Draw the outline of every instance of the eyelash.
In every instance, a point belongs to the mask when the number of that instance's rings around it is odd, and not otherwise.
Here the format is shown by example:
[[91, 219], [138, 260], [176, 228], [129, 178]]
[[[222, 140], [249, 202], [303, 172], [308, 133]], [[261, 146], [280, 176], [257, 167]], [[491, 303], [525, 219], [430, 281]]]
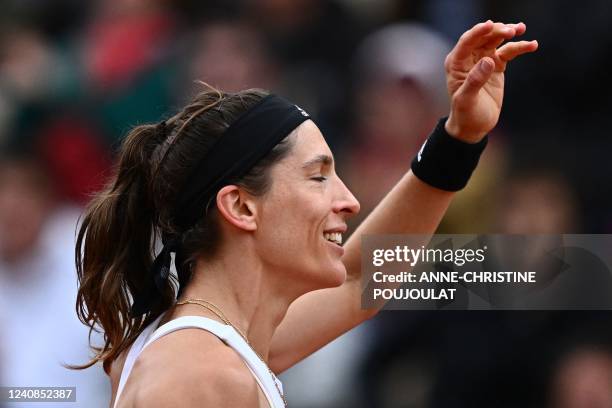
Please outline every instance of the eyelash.
[[313, 177], [312, 180], [314, 180], [318, 182], [322, 182], [327, 180], [327, 177], [321, 176], [319, 177]]

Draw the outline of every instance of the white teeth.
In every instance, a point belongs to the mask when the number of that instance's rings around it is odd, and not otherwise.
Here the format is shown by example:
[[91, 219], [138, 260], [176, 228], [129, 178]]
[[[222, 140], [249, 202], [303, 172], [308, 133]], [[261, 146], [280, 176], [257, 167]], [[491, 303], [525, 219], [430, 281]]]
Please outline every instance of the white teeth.
[[343, 244], [342, 243], [342, 234], [339, 232], [334, 232], [330, 233], [324, 233], [324, 238], [339, 245]]

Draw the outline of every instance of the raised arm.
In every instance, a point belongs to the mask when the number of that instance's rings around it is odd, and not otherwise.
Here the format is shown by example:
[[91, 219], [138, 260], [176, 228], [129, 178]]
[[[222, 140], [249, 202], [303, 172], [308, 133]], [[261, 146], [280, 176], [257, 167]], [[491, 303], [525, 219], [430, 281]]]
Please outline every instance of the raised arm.
[[[361, 272], [360, 235], [365, 234], [418, 233], [429, 234], [434, 232], [452, 199], [454, 193], [432, 187], [418, 179], [412, 172], [408, 172], [357, 229], [345, 245], [344, 261], [348, 276], [346, 282], [340, 287], [311, 292], [297, 299], [290, 307], [285, 318], [274, 335], [270, 353], [270, 367], [277, 373], [282, 372], [350, 329], [376, 314], [377, 310], [362, 310], [361, 305]], [[451, 111], [444, 128], [448, 134], [466, 143], [477, 143], [497, 124], [502, 105], [504, 86], [504, 73], [507, 63], [519, 55], [535, 51], [538, 46], [536, 41], [503, 42], [526, 32], [525, 24], [505, 24], [488, 21], [477, 25], [463, 34], [445, 61], [447, 84], [451, 101]]]

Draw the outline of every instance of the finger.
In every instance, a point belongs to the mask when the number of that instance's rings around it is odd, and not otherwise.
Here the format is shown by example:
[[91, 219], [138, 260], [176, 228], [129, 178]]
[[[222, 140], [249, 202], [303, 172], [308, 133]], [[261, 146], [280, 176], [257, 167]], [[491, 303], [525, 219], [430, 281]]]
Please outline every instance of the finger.
[[[483, 28], [477, 29], [475, 27], [464, 34], [460, 39], [454, 49], [453, 52], [456, 58], [461, 59], [469, 57], [474, 50], [481, 47], [485, 44], [500, 38], [502, 42], [515, 36], [515, 29], [502, 23], [489, 23], [487, 22]], [[492, 28], [488, 26], [492, 24]]]
[[483, 57], [469, 72], [464, 82], [457, 92], [456, 97], [464, 103], [468, 103], [476, 97], [479, 91], [489, 79], [494, 71], [495, 67], [495, 63], [493, 59], [489, 57]]
[[526, 27], [524, 23], [520, 23], [516, 24], [506, 24], [505, 26], [514, 30], [514, 35], [512, 36], [508, 35], [504, 36], [505, 35], [490, 36], [486, 43], [485, 43], [479, 48], [490, 49], [495, 49], [501, 45], [505, 41], [516, 36], [519, 36], [525, 33]]
[[492, 38], [487, 42], [480, 47], [479, 48], [486, 50], [494, 50], [499, 47], [499, 46], [510, 38], [507, 38], [502, 36], [499, 36]]
[[499, 48], [496, 52], [497, 56], [504, 62], [508, 62], [521, 55], [526, 53], [533, 52], [537, 50], [539, 45], [537, 41], [525, 41], [511, 42], [506, 44]]
[[455, 50], [460, 50], [474, 47], [482, 36], [487, 34], [492, 31], [495, 25], [491, 20], [485, 21], [487, 22], [477, 24], [469, 30], [463, 33], [459, 39], [455, 47]]
[[507, 24], [508, 27], [514, 28], [515, 32], [515, 36], [519, 36], [523, 35], [526, 31], [526, 25], [522, 22], [518, 22], [520, 23], [512, 24]]

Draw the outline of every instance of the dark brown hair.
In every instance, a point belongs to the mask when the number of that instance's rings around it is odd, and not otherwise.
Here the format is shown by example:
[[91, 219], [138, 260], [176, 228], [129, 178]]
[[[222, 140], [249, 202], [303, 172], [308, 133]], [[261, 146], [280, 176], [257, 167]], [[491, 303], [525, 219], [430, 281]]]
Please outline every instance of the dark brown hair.
[[[225, 93], [209, 86], [177, 114], [161, 124], [137, 126], [127, 135], [120, 148], [115, 174], [104, 190], [95, 196], [86, 210], [77, 237], [75, 260], [79, 282], [76, 309], [80, 320], [90, 328], [90, 342], [92, 331], [103, 331], [104, 342], [101, 347], [92, 347], [96, 354], [87, 364], [70, 368], [85, 369], [102, 360], [106, 373], [110, 372], [110, 364], [132, 343], [145, 327], [173, 304], [177, 287], [175, 278], [169, 281], [164, 291], [150, 312], [139, 318], [133, 318], [130, 314], [132, 300], [146, 291], [151, 283], [149, 275], [159, 237], [178, 237], [182, 247], [176, 255], [176, 264], [178, 272], [189, 274], [198, 256], [213, 256], [220, 240], [217, 225], [218, 216], [213, 200], [196, 225], [184, 231], [177, 227], [173, 219], [175, 199], [198, 162], [204, 159], [213, 144], [239, 116], [267, 95], [266, 91], [254, 89], [233, 93]], [[227, 184], [237, 184], [255, 196], [265, 194], [270, 186], [269, 168], [290, 152], [289, 138], [280, 143], [245, 176], [238, 180], [230, 180]]]

